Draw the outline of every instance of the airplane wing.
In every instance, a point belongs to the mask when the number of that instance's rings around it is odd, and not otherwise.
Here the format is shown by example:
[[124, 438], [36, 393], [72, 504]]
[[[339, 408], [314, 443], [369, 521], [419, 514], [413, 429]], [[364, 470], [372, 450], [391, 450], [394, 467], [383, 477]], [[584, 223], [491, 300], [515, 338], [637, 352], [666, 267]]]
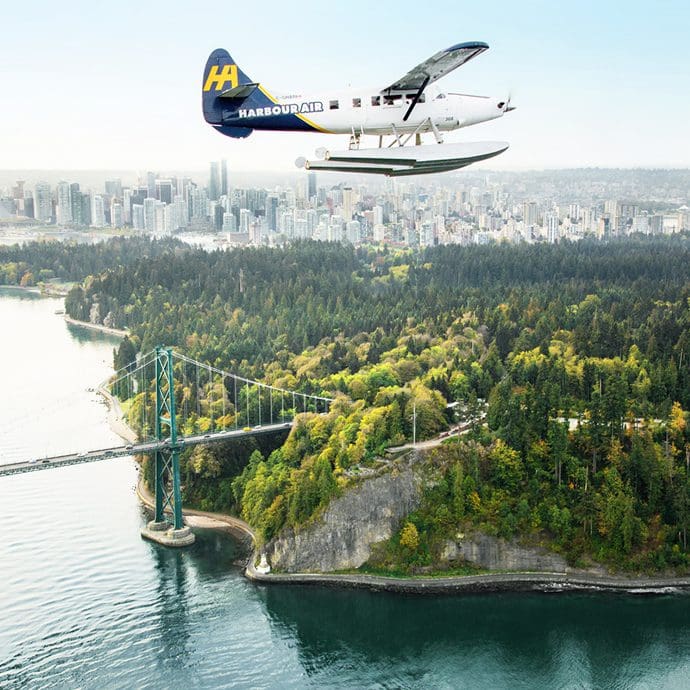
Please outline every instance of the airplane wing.
[[423, 90], [428, 84], [436, 81], [488, 49], [488, 44], [481, 42], [465, 42], [453, 46], [437, 53], [412, 69], [400, 79], [384, 89], [381, 93], [402, 92], [410, 92]]

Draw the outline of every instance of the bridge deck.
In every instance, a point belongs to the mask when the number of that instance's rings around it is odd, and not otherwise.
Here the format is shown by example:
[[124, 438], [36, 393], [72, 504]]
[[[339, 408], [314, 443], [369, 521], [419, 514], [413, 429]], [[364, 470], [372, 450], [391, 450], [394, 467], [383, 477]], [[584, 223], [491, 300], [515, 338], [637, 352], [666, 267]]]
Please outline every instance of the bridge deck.
[[[70, 465], [93, 462], [115, 457], [129, 456], [137, 454], [154, 452], [158, 449], [168, 447], [168, 442], [149, 441], [78, 453], [33, 459], [22, 462], [0, 465], [0, 476], [50, 469]], [[253, 436], [287, 430], [292, 427], [293, 421], [285, 423], [257, 426], [246, 429], [235, 429], [192, 436], [178, 439], [180, 448], [242, 437]]]

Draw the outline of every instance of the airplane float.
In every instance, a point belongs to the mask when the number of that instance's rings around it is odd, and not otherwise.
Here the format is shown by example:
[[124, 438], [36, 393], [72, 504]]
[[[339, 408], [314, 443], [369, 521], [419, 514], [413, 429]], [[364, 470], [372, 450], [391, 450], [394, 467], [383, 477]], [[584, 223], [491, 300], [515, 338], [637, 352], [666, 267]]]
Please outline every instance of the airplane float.
[[[457, 169], [500, 154], [508, 148], [507, 142], [443, 143], [443, 133], [498, 118], [515, 109], [507, 99], [441, 91], [434, 83], [489, 48], [484, 42], [464, 42], [441, 51], [419, 64], [398, 80], [383, 88], [350, 89], [310, 95], [291, 94], [278, 97], [270, 93], [262, 84], [252, 81], [224, 49], [214, 50], [209, 57], [203, 74], [202, 103], [205, 120], [219, 132], [232, 138], [245, 138], [255, 130], [314, 132], [350, 135], [349, 149], [342, 151], [316, 150], [317, 160], [297, 159], [296, 165], [310, 170], [369, 173], [397, 176], [435, 173]], [[363, 135], [379, 136], [378, 148], [359, 148]], [[437, 143], [422, 145], [421, 135], [431, 133]], [[384, 137], [393, 137], [385, 147]]]

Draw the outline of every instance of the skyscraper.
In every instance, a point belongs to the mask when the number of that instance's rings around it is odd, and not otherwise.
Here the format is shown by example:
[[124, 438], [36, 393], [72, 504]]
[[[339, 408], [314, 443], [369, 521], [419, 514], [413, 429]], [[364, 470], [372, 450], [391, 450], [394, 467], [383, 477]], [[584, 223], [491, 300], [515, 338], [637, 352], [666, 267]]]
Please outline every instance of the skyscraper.
[[309, 201], [310, 201], [317, 196], [317, 186], [316, 173], [310, 172], [308, 175], [308, 197]]
[[44, 182], [40, 182], [35, 185], [34, 192], [34, 212], [36, 220], [46, 222], [50, 222], [52, 219], [52, 197], [50, 185]]
[[173, 184], [171, 179], [160, 179], [156, 181], [156, 198], [161, 201], [167, 204], [172, 203], [173, 197]]
[[105, 206], [103, 197], [100, 195], [93, 195], [91, 207], [92, 207], [91, 214], [91, 225], [94, 227], [103, 227], [106, 225], [105, 216]]
[[217, 162], [210, 162], [210, 177], [208, 191], [208, 198], [213, 201], [218, 201], [220, 194], [220, 186], [221, 182], [219, 172], [219, 166]]
[[228, 194], [228, 179], [227, 162], [224, 158], [221, 161], [221, 178], [220, 195], [222, 196]]
[[343, 209], [343, 220], [347, 223], [352, 220], [353, 202], [353, 189], [350, 187], [344, 187], [342, 191], [343, 201], [342, 207]]
[[144, 201], [143, 205], [144, 213], [144, 231], [154, 234], [156, 226], [156, 212], [157, 200], [153, 197], [147, 197]]
[[123, 227], [123, 207], [121, 203], [113, 198], [111, 205], [111, 226], [114, 228], [119, 228]]
[[105, 191], [106, 195], [121, 198], [122, 196], [122, 184], [121, 179], [118, 178], [114, 179], [105, 181]]
[[60, 181], [57, 186], [57, 195], [56, 218], [57, 224], [62, 226], [71, 224], [73, 219], [72, 212], [71, 191], [69, 183], [65, 181]]

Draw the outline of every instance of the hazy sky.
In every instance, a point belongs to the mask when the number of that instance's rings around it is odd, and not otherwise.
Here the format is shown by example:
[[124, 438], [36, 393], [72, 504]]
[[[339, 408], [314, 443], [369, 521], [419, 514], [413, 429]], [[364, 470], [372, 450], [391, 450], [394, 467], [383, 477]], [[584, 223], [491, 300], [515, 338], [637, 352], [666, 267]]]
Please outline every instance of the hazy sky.
[[242, 170], [294, 170], [294, 158], [312, 154], [317, 147], [345, 148], [346, 136], [257, 132], [241, 142], [221, 136], [204, 123], [200, 107], [202, 70], [209, 52], [224, 46], [250, 77], [278, 93], [353, 86], [386, 85], [440, 49], [467, 40], [485, 40], [492, 48], [439, 83], [450, 90], [501, 96], [510, 92], [518, 109], [502, 119], [448, 134], [447, 141], [508, 140], [512, 148], [486, 166], [496, 169], [596, 166], [690, 167], [690, 5], [681, 0], [572, 2], [463, 0], [421, 2], [354, 0], [343, 2], [176, 2], [172, 1], [54, 2], [13, 2], [11, 11], [3, 12], [0, 46], [0, 169], [206, 169], [208, 160], [226, 158], [231, 168]]

